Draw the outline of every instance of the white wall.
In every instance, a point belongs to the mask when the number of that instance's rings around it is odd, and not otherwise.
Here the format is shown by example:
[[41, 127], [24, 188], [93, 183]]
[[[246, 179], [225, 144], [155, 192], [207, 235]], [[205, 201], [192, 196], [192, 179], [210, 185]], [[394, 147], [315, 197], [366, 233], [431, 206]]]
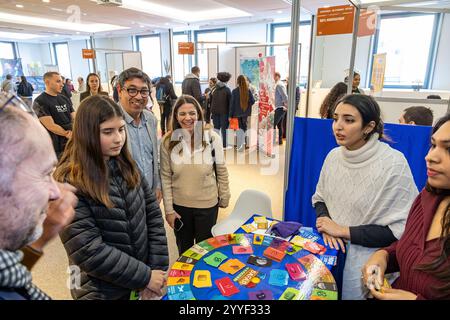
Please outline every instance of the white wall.
[[77, 78], [82, 76], [85, 80], [90, 71], [89, 66], [89, 60], [82, 58], [82, 49], [87, 49], [86, 40], [79, 40], [75, 41], [68, 42], [69, 53], [73, 82], [76, 86], [77, 82]]
[[43, 57], [43, 53], [49, 54], [48, 49], [48, 44], [21, 43], [17, 43], [18, 55], [22, 60], [23, 71], [26, 76], [30, 76], [28, 65], [37, 62], [41, 63], [42, 68], [44, 65], [44, 60], [48, 60]]
[[[318, 80], [322, 80], [322, 87], [328, 88], [332, 87], [338, 82], [343, 81], [346, 75], [345, 71], [349, 69], [352, 44], [352, 34], [343, 34], [345, 35], [322, 36], [316, 37], [313, 79], [313, 83]], [[371, 41], [371, 37], [366, 37], [358, 38], [355, 63], [355, 69], [361, 72], [361, 83], [365, 83], [367, 75], [367, 67], [369, 63], [369, 54]]]
[[450, 32], [450, 14], [445, 14], [442, 29], [438, 51], [437, 56], [435, 71], [433, 79], [433, 83], [432, 88], [435, 90], [450, 90]]
[[170, 69], [168, 72], [165, 68], [164, 64], [166, 63], [170, 65], [170, 54], [171, 56], [170, 45], [169, 32], [160, 32], [161, 55], [162, 75], [164, 76], [170, 73]]

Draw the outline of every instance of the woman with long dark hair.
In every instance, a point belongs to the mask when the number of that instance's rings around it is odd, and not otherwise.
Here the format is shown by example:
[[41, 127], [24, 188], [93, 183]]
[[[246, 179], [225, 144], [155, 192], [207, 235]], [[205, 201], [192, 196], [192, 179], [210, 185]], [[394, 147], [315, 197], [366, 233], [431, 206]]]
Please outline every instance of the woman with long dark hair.
[[57, 181], [70, 183], [77, 188], [79, 201], [75, 211], [75, 219], [61, 232], [61, 238], [69, 258], [69, 264], [77, 266], [80, 270], [80, 286], [71, 289], [72, 297], [76, 299], [128, 300], [133, 293], [139, 293], [142, 298], [162, 294], [161, 290], [165, 283], [165, 272], [168, 267], [168, 251], [163, 219], [156, 197], [143, 177], [126, 146], [127, 139], [123, 112], [120, 106], [109, 98], [98, 95], [84, 99], [77, 111], [72, 136], [68, 143], [54, 175]]
[[[368, 260], [363, 269], [364, 282], [369, 288], [375, 298], [385, 300], [436, 299], [450, 299], [450, 113], [437, 121], [432, 131], [431, 147], [426, 157], [427, 171], [428, 178], [426, 186], [417, 197], [411, 208], [403, 235], [400, 239], [388, 247], [374, 253]], [[385, 274], [399, 271], [400, 275], [393, 284], [391, 289], [382, 287]]]
[[346, 95], [347, 91], [347, 86], [344, 82], [339, 82], [332, 88], [325, 98], [322, 104], [319, 112], [322, 119], [332, 119], [333, 117], [333, 110], [337, 101], [345, 95]]
[[220, 135], [213, 130], [204, 128], [202, 111], [199, 103], [193, 96], [183, 95], [176, 102], [171, 117], [171, 130], [162, 139], [160, 155], [160, 166], [165, 215], [168, 224], [174, 229], [179, 253], [181, 254], [195, 244], [212, 237], [211, 228], [216, 224], [219, 207], [227, 208], [230, 198], [228, 173], [225, 162]]
[[238, 151], [243, 151], [245, 147], [245, 135], [247, 130], [248, 118], [251, 115], [252, 107], [255, 102], [254, 98], [250, 90], [248, 85], [247, 78], [243, 75], [239, 75], [237, 79], [237, 87], [233, 90], [231, 95], [230, 110], [230, 118], [238, 118], [239, 128], [237, 138], [237, 147]]
[[372, 97], [363, 95], [349, 95], [339, 100], [333, 114], [333, 132], [337, 142], [340, 146], [330, 151], [323, 164], [316, 190], [312, 200], [317, 216], [316, 227], [323, 234], [324, 242], [332, 248], [340, 249], [346, 252], [342, 284], [342, 300], [357, 300], [366, 298], [367, 293], [361, 281], [361, 268], [370, 255], [378, 249], [389, 245], [399, 239], [403, 233], [408, 211], [418, 192], [409, 165], [403, 154], [380, 140], [384, 138], [384, 127], [379, 106]]
[[99, 75], [95, 73], [91, 73], [87, 76], [86, 83], [86, 91], [80, 94], [80, 102], [81, 102], [88, 97], [91, 96], [98, 95], [96, 94], [108, 96], [108, 93], [102, 90], [101, 81]]

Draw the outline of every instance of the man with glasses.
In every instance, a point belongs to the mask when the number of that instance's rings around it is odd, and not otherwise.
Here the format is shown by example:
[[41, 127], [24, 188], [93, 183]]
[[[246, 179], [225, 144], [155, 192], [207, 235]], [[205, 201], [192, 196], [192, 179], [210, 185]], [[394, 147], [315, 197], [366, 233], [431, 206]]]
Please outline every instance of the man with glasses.
[[0, 251], [0, 300], [35, 300], [48, 299], [50, 298], [33, 284], [29, 270], [42, 254], [43, 247], [52, 239], [73, 219], [76, 202], [75, 189], [70, 185], [56, 183], [52, 177], [53, 170], [57, 160], [49, 135], [36, 118], [33, 111], [23, 102], [12, 94], [0, 94]]
[[66, 144], [72, 133], [72, 126], [75, 115], [71, 100], [65, 96], [61, 94], [64, 84], [61, 75], [57, 72], [46, 72], [43, 77], [45, 84], [45, 91], [35, 99], [33, 107], [38, 116], [40, 121], [48, 131], [52, 139], [53, 145], [58, 158], [61, 156]]
[[128, 138], [128, 142], [131, 153], [139, 168], [147, 180], [150, 186], [156, 195], [158, 202], [162, 200], [161, 183], [158, 161], [157, 126], [157, 119], [152, 113], [145, 109], [150, 95], [151, 81], [147, 74], [136, 68], [129, 68], [120, 74], [117, 81], [117, 87], [119, 95], [119, 103], [125, 112], [125, 118], [127, 126]]

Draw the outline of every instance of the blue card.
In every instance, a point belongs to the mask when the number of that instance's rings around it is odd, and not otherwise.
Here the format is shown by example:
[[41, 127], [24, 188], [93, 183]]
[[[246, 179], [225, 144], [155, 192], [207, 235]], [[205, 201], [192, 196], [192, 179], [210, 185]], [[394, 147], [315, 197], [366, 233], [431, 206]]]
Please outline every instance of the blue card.
[[221, 295], [215, 295], [210, 299], [213, 300], [229, 300], [229, 299]]
[[192, 292], [191, 291], [187, 291], [187, 292], [178, 293], [173, 295], [169, 295], [169, 300], [195, 300], [195, 297], [194, 297]]
[[289, 275], [287, 271], [279, 269], [272, 269], [270, 273], [269, 283], [270, 285], [279, 286], [286, 286], [288, 283]]
[[326, 255], [320, 255], [319, 258], [325, 265], [330, 266], [335, 266], [337, 262], [337, 258], [336, 256]]
[[304, 238], [309, 239], [309, 240], [314, 242], [320, 239], [320, 237], [312, 232], [310, 232], [306, 230], [303, 228], [301, 228], [300, 231], [300, 236], [302, 236]]
[[269, 237], [267, 236], [265, 237], [264, 238], [264, 239], [262, 243], [263, 246], [270, 246], [274, 238], [273, 237]]

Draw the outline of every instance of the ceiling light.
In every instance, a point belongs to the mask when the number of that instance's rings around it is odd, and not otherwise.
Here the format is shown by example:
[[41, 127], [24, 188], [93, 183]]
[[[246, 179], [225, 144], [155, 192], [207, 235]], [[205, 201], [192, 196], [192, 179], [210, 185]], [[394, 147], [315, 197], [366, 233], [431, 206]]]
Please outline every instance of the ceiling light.
[[16, 4], [16, 7], [19, 8], [24, 8], [24, 6], [20, 4]]
[[24, 25], [28, 25], [51, 28], [67, 30], [87, 32], [91, 33], [109, 31], [128, 29], [128, 27], [124, 27], [116, 25], [99, 23], [75, 23], [66, 21], [49, 19], [22, 15], [12, 14], [0, 12], [0, 21], [7, 23], [15, 24], [19, 23]]
[[278, 10], [277, 13], [280, 14], [284, 12], [282, 10]]
[[50, 0], [42, 0], [42, 2], [46, 3], [50, 3]]
[[0, 31], [0, 39], [5, 39], [24, 40], [28, 40], [36, 38], [42, 38], [45, 36], [39, 35], [26, 33], [22, 33], [6, 32]]
[[200, 10], [192, 11], [182, 10], [172, 7], [166, 6], [148, 1], [140, 0], [122, 0], [122, 8], [156, 15], [182, 21], [192, 22], [216, 19], [221, 19], [252, 16], [250, 13], [230, 7], [223, 6], [222, 8], [209, 10]]

